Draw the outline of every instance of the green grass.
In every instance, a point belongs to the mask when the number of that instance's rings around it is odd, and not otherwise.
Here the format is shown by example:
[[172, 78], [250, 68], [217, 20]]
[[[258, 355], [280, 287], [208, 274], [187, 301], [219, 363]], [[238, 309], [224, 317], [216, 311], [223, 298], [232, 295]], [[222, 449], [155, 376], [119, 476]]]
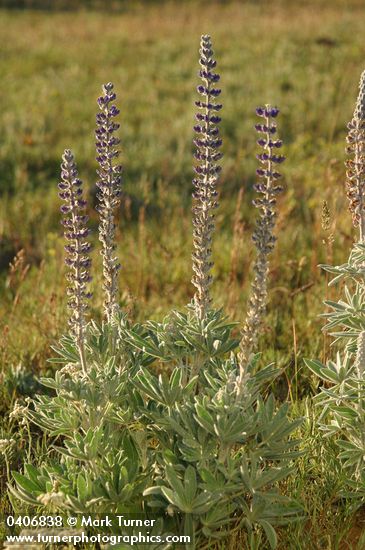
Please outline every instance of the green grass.
[[[27, 392], [27, 376], [46, 371], [51, 345], [66, 327], [63, 249], [57, 192], [60, 158], [64, 148], [72, 147], [90, 197], [94, 201], [95, 161], [93, 132], [97, 98], [102, 82], [113, 81], [120, 101], [125, 196], [118, 227], [118, 251], [123, 267], [119, 278], [123, 303], [135, 318], [159, 318], [172, 307], [182, 307], [192, 296], [190, 255], [191, 251], [192, 132], [199, 38], [202, 33], [212, 34], [223, 88], [222, 132], [224, 155], [221, 193], [214, 247], [215, 304], [225, 307], [236, 320], [243, 321], [254, 251], [250, 238], [256, 215], [251, 206], [252, 186], [255, 176], [255, 105], [271, 102], [282, 108], [279, 123], [287, 160], [283, 167], [285, 189], [277, 228], [278, 246], [272, 258], [269, 309], [261, 341], [265, 360], [274, 360], [285, 369], [274, 390], [280, 399], [293, 399], [295, 410], [304, 412], [304, 398], [315, 393], [317, 383], [303, 366], [303, 356], [322, 357], [329, 353], [318, 318], [326, 292], [326, 277], [316, 266], [332, 257], [334, 262], [344, 263], [353, 235], [344, 190], [345, 127], [352, 114], [360, 73], [364, 68], [363, 45], [364, 4], [358, 0], [296, 2], [285, 0], [273, 3], [252, 2], [133, 4], [120, 13], [82, 12], [78, 13], [0, 12], [0, 280], [0, 379], [3, 383], [0, 407], [4, 415], [0, 436], [9, 430], [6, 414], [19, 392]], [[287, 489], [304, 499], [308, 521], [280, 531], [281, 548], [312, 548], [354, 548], [362, 522], [342, 503], [335, 503], [335, 476], [321, 468], [320, 443], [316, 434], [304, 444], [313, 446], [314, 457], [299, 460], [299, 472]], [[95, 234], [93, 315], [99, 315], [101, 300], [96, 214], [90, 211]], [[321, 201], [327, 200], [331, 211], [334, 236], [333, 251], [323, 242], [327, 237], [321, 226]], [[9, 263], [20, 249], [24, 250], [23, 264], [10, 274]], [[25, 374], [8, 374], [21, 363]], [[243, 201], [236, 207], [241, 188]], [[5, 475], [1, 484], [4, 495]]]

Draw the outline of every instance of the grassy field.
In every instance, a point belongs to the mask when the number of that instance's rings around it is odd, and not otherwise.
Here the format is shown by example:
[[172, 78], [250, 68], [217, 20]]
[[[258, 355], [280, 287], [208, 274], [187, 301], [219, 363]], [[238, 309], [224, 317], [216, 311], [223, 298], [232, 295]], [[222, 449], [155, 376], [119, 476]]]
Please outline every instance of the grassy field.
[[[299, 474], [289, 481], [288, 491], [304, 501], [308, 519], [279, 533], [281, 548], [355, 548], [365, 519], [352, 513], [350, 506], [336, 500], [336, 459], [330, 472], [322, 466], [321, 456], [324, 451], [313, 426], [314, 415], [310, 401], [319, 383], [305, 370], [302, 357], [326, 357], [330, 352], [328, 342], [321, 332], [322, 300], [327, 296], [326, 277], [316, 266], [323, 261], [345, 262], [353, 236], [344, 189], [346, 124], [351, 116], [360, 74], [365, 67], [363, 28], [365, 21], [365, 7], [361, 1], [285, 1], [271, 2], [133, 4], [121, 13], [90, 12], [54, 13], [23, 11], [0, 11], [0, 312], [0, 415], [0, 439], [11, 433], [7, 413], [18, 396], [34, 392], [38, 375], [49, 369], [50, 346], [64, 331], [66, 320], [63, 248], [57, 191], [60, 158], [64, 148], [73, 148], [92, 204], [94, 200], [95, 169], [93, 133], [97, 99], [102, 83], [113, 80], [120, 103], [125, 195], [118, 224], [118, 251], [123, 268], [119, 279], [124, 306], [135, 319], [159, 318], [172, 307], [180, 308], [192, 297], [190, 253], [191, 249], [192, 133], [199, 38], [202, 33], [212, 34], [223, 88], [222, 132], [224, 154], [220, 204], [214, 246], [215, 304], [224, 307], [238, 322], [244, 319], [253, 253], [251, 234], [256, 215], [251, 205], [256, 164], [255, 105], [271, 102], [281, 109], [279, 124], [287, 160], [283, 167], [285, 192], [281, 200], [277, 231], [278, 246], [272, 257], [269, 310], [261, 342], [265, 360], [275, 360], [285, 371], [274, 389], [279, 398], [293, 400], [293, 415], [310, 412], [301, 434], [306, 436], [307, 457], [299, 461]], [[97, 216], [90, 207], [95, 242], [92, 314], [101, 312], [100, 261], [96, 236]], [[331, 230], [325, 231], [321, 225], [322, 201], [327, 200], [331, 215]], [[1, 483], [3, 510], [7, 510], [5, 466]], [[14, 458], [14, 468], [21, 454], [21, 448]]]

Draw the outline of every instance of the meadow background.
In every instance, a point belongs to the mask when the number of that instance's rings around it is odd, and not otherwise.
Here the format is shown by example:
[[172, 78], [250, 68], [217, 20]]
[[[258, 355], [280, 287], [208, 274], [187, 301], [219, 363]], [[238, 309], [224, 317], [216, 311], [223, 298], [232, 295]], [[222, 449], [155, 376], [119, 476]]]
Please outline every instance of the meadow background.
[[[254, 251], [250, 238], [257, 214], [251, 206], [256, 165], [255, 106], [268, 102], [282, 109], [278, 122], [287, 160], [282, 169], [285, 187], [277, 225], [278, 245], [272, 257], [269, 307], [261, 341], [263, 361], [274, 360], [284, 371], [273, 388], [279, 399], [293, 402], [293, 415], [308, 413], [301, 435], [306, 438], [307, 457], [299, 465], [300, 472], [285, 489], [302, 499], [308, 515], [305, 521], [280, 533], [282, 548], [354, 548], [364, 527], [364, 515], [336, 499], [336, 451], [327, 448], [327, 462], [322, 458], [323, 448], [313, 427], [314, 412], [310, 400], [319, 383], [304, 367], [303, 357], [329, 357], [329, 341], [321, 332], [322, 299], [338, 290], [327, 290], [327, 276], [317, 268], [320, 262], [344, 263], [354, 236], [345, 195], [345, 127], [352, 114], [360, 73], [365, 67], [365, 4], [360, 0], [340, 0], [208, 2], [192, 1], [168, 2], [119, 2], [17, 1], [4, 0], [0, 2], [0, 421], [0, 438], [11, 437], [13, 425], [7, 416], [16, 399], [39, 391], [38, 377], [52, 369], [46, 360], [52, 355], [51, 346], [65, 330], [67, 318], [62, 236], [57, 188], [62, 150], [72, 147], [90, 199], [90, 214], [94, 231], [92, 315], [100, 315], [102, 299], [101, 275], [95, 204], [95, 175], [94, 128], [97, 98], [104, 82], [114, 82], [120, 109], [124, 197], [118, 220], [118, 252], [122, 265], [120, 283], [123, 305], [134, 319], [161, 318], [172, 307], [180, 308], [191, 299], [191, 212], [193, 132], [200, 34], [211, 33], [221, 76], [222, 102], [223, 167], [214, 246], [214, 301], [235, 319], [243, 322]], [[5, 466], [0, 458], [1, 511], [7, 511]], [[322, 201], [327, 201], [330, 214], [330, 228], [322, 227]], [[21, 444], [13, 460], [14, 469], [22, 460]]]

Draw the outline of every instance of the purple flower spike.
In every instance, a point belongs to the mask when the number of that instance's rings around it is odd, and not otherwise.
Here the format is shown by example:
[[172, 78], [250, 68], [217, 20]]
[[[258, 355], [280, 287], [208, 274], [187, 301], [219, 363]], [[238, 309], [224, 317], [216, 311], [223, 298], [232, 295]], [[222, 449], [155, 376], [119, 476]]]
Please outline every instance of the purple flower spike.
[[259, 180], [253, 187], [260, 196], [253, 201], [254, 206], [259, 209], [260, 213], [253, 236], [253, 240], [257, 251], [257, 255], [254, 267], [255, 277], [252, 283], [248, 312], [242, 334], [239, 356], [240, 373], [238, 381], [238, 392], [242, 392], [244, 387], [248, 361], [252, 353], [256, 352], [257, 341], [262, 320], [266, 308], [267, 296], [267, 279], [269, 267], [269, 255], [273, 250], [276, 240], [273, 232], [277, 215], [275, 208], [278, 194], [282, 192], [282, 187], [276, 184], [277, 179], [281, 177], [280, 173], [275, 170], [277, 164], [281, 164], [285, 160], [284, 156], [274, 154], [274, 150], [281, 147], [282, 143], [280, 140], [273, 140], [272, 135], [277, 132], [276, 124], [271, 120], [277, 117], [279, 110], [269, 105], [256, 108], [256, 114], [265, 120], [261, 123], [256, 124], [255, 128], [261, 134], [257, 142], [262, 149], [257, 157], [262, 165], [255, 171]]
[[200, 124], [193, 126], [197, 136], [193, 141], [196, 147], [195, 158], [198, 162], [194, 169], [197, 177], [192, 181], [195, 188], [193, 195], [194, 201], [193, 210], [193, 245], [194, 251], [192, 255], [193, 265], [193, 272], [192, 283], [196, 289], [193, 301], [197, 317], [202, 321], [205, 317], [211, 303], [209, 288], [212, 282], [211, 269], [213, 265], [211, 261], [211, 245], [214, 228], [214, 211], [218, 205], [216, 198], [218, 194], [216, 188], [221, 167], [217, 163], [223, 155], [217, 150], [223, 142], [219, 138], [219, 132], [218, 125], [221, 120], [215, 113], [221, 110], [222, 106], [214, 101], [222, 91], [214, 86], [219, 80], [219, 75], [213, 71], [217, 64], [213, 57], [213, 53], [210, 35], [202, 35], [200, 49], [200, 64], [202, 68], [198, 73], [203, 82], [197, 88], [197, 92], [202, 96], [201, 100], [195, 102], [196, 106], [203, 111], [197, 113], [195, 118]]
[[116, 99], [116, 95], [113, 91], [113, 83], [108, 83], [103, 86], [103, 95], [98, 100], [98, 104], [101, 111], [96, 117], [97, 127], [95, 132], [96, 136], [96, 150], [98, 154], [96, 158], [99, 165], [98, 174], [99, 178], [96, 184], [98, 188], [97, 196], [99, 203], [96, 208], [100, 215], [99, 236], [102, 246], [104, 284], [103, 288], [105, 293], [104, 308], [107, 320], [110, 321], [117, 312], [118, 308], [118, 274], [120, 267], [118, 260], [114, 253], [116, 247], [115, 242], [115, 231], [114, 210], [119, 207], [121, 194], [121, 175], [122, 169], [120, 165], [113, 162], [119, 155], [119, 151], [116, 147], [121, 141], [113, 135], [120, 125], [112, 120], [121, 112], [112, 102]]
[[255, 125], [256, 130], [261, 134], [265, 134], [256, 142], [262, 147], [262, 151], [257, 156], [263, 167], [256, 170], [257, 177], [265, 179], [260, 184], [261, 193], [264, 195], [264, 200], [256, 203], [257, 207], [262, 208], [261, 218], [255, 233], [255, 242], [260, 242], [263, 250], [268, 253], [272, 250], [273, 244], [270, 236], [273, 228], [276, 214], [273, 209], [276, 203], [276, 198], [277, 192], [274, 192], [274, 180], [280, 178], [281, 174], [273, 169], [276, 164], [280, 164], [285, 160], [285, 156], [276, 155], [273, 150], [282, 146], [282, 142], [278, 140], [273, 141], [271, 137], [277, 130], [276, 125], [271, 118], [276, 118], [279, 112], [278, 108], [267, 105], [263, 107], [259, 107], [255, 110], [257, 115], [264, 118], [264, 123]]
[[69, 324], [78, 346], [82, 368], [86, 373], [85, 353], [84, 349], [87, 301], [90, 294], [87, 290], [87, 284], [91, 279], [89, 272], [91, 261], [88, 256], [91, 247], [87, 239], [89, 231], [86, 225], [88, 218], [82, 213], [86, 206], [86, 202], [83, 198], [82, 182], [78, 177], [77, 169], [72, 152], [66, 149], [62, 157], [61, 172], [62, 181], [58, 187], [63, 190], [58, 194], [65, 203], [61, 207], [61, 211], [65, 216], [62, 220], [62, 224], [65, 228], [64, 235], [69, 244], [64, 247], [67, 253], [65, 262], [69, 269], [67, 278], [69, 282], [67, 293], [70, 297], [69, 306], [71, 313]]

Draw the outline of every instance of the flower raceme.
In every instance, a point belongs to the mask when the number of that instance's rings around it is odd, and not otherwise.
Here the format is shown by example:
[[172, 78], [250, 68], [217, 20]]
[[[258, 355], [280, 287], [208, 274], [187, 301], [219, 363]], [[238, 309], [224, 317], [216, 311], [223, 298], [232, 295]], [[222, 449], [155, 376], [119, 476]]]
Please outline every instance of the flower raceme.
[[193, 245], [194, 251], [192, 255], [194, 273], [192, 282], [196, 289], [194, 300], [195, 310], [199, 319], [204, 319], [211, 303], [209, 288], [212, 282], [211, 269], [213, 265], [210, 259], [212, 253], [211, 248], [212, 236], [214, 229], [214, 216], [213, 212], [218, 206], [217, 197], [218, 193], [216, 188], [221, 167], [217, 163], [222, 157], [222, 153], [218, 151], [222, 143], [219, 134], [218, 124], [222, 119], [216, 114], [223, 106], [215, 101], [222, 91], [214, 86], [221, 78], [213, 71], [217, 64], [213, 57], [212, 45], [210, 36], [204, 34], [201, 38], [200, 51], [200, 68], [199, 75], [203, 82], [196, 89], [203, 98], [195, 102], [199, 110], [196, 117], [198, 124], [193, 127], [197, 135], [194, 141], [196, 148], [195, 157], [197, 164], [194, 168], [196, 174], [193, 183], [195, 189], [193, 195], [195, 202], [193, 208]]
[[91, 279], [90, 272], [91, 260], [89, 256], [91, 246], [87, 239], [89, 231], [86, 225], [89, 218], [83, 213], [87, 204], [83, 196], [82, 182], [79, 178], [74, 156], [70, 150], [65, 150], [62, 158], [61, 169], [61, 181], [58, 186], [60, 190], [59, 195], [64, 202], [60, 209], [64, 216], [62, 222], [64, 229], [64, 235], [68, 243], [65, 247], [67, 254], [65, 261], [70, 270], [67, 277], [69, 284], [67, 292], [69, 297], [68, 306], [71, 311], [69, 323], [72, 332], [75, 337], [80, 354], [81, 365], [84, 371], [86, 370], [84, 346], [85, 334], [85, 313], [87, 309], [87, 299], [91, 298], [91, 293], [87, 291], [87, 286]]
[[261, 165], [256, 171], [258, 182], [254, 185], [254, 189], [260, 196], [253, 201], [254, 206], [259, 209], [260, 215], [252, 238], [257, 250], [257, 255], [254, 267], [255, 276], [252, 284], [248, 310], [242, 334], [239, 357], [240, 368], [239, 387], [243, 384], [244, 375], [247, 363], [256, 346], [260, 327], [266, 309], [267, 295], [267, 279], [269, 267], [269, 255], [273, 250], [276, 240], [273, 232], [277, 215], [276, 208], [277, 196], [284, 190], [276, 181], [282, 176], [277, 170], [276, 166], [282, 163], [286, 158], [278, 153], [282, 145], [282, 140], [276, 138], [277, 128], [275, 120], [280, 111], [275, 107], [267, 105], [256, 108], [256, 113], [259, 117], [264, 119], [262, 123], [257, 123], [255, 127], [260, 136], [257, 143], [261, 148], [261, 152], [256, 155]]
[[359, 228], [360, 241], [365, 240], [365, 140], [365, 70], [361, 76], [359, 88], [359, 93], [352, 120], [348, 123], [347, 152], [351, 158], [346, 161], [347, 172], [346, 173], [347, 196], [349, 200], [349, 209], [352, 215], [353, 225]]
[[264, 108], [257, 108], [256, 112], [258, 116], [265, 118], [265, 124], [256, 124], [255, 128], [259, 133], [265, 135], [256, 142], [262, 147], [262, 151], [256, 156], [262, 166], [255, 171], [260, 181], [254, 185], [254, 189], [257, 193], [262, 194], [260, 198], [254, 199], [253, 203], [260, 211], [260, 217], [255, 231], [253, 236], [253, 240], [259, 252], [263, 252], [266, 255], [273, 250], [276, 238], [273, 234], [277, 214], [275, 210], [277, 199], [277, 195], [281, 193], [283, 188], [275, 182], [282, 176], [277, 170], [276, 165], [284, 161], [285, 157], [276, 153], [277, 149], [281, 148], [282, 144], [281, 140], [273, 138], [277, 131], [276, 123], [271, 120], [277, 117], [279, 110], [268, 105]]
[[98, 104], [101, 112], [96, 115], [96, 141], [97, 161], [99, 165], [97, 186], [98, 190], [97, 197], [99, 201], [97, 208], [100, 215], [99, 232], [99, 238], [102, 244], [104, 287], [105, 296], [104, 303], [104, 308], [107, 320], [111, 321], [118, 308], [118, 273], [121, 266], [114, 253], [116, 247], [115, 242], [115, 226], [114, 211], [120, 204], [121, 190], [121, 178], [122, 166], [114, 163], [119, 155], [118, 147], [120, 140], [114, 135], [120, 125], [113, 120], [120, 112], [113, 103], [116, 98], [113, 83], [108, 83], [103, 86], [103, 95], [98, 98]]

